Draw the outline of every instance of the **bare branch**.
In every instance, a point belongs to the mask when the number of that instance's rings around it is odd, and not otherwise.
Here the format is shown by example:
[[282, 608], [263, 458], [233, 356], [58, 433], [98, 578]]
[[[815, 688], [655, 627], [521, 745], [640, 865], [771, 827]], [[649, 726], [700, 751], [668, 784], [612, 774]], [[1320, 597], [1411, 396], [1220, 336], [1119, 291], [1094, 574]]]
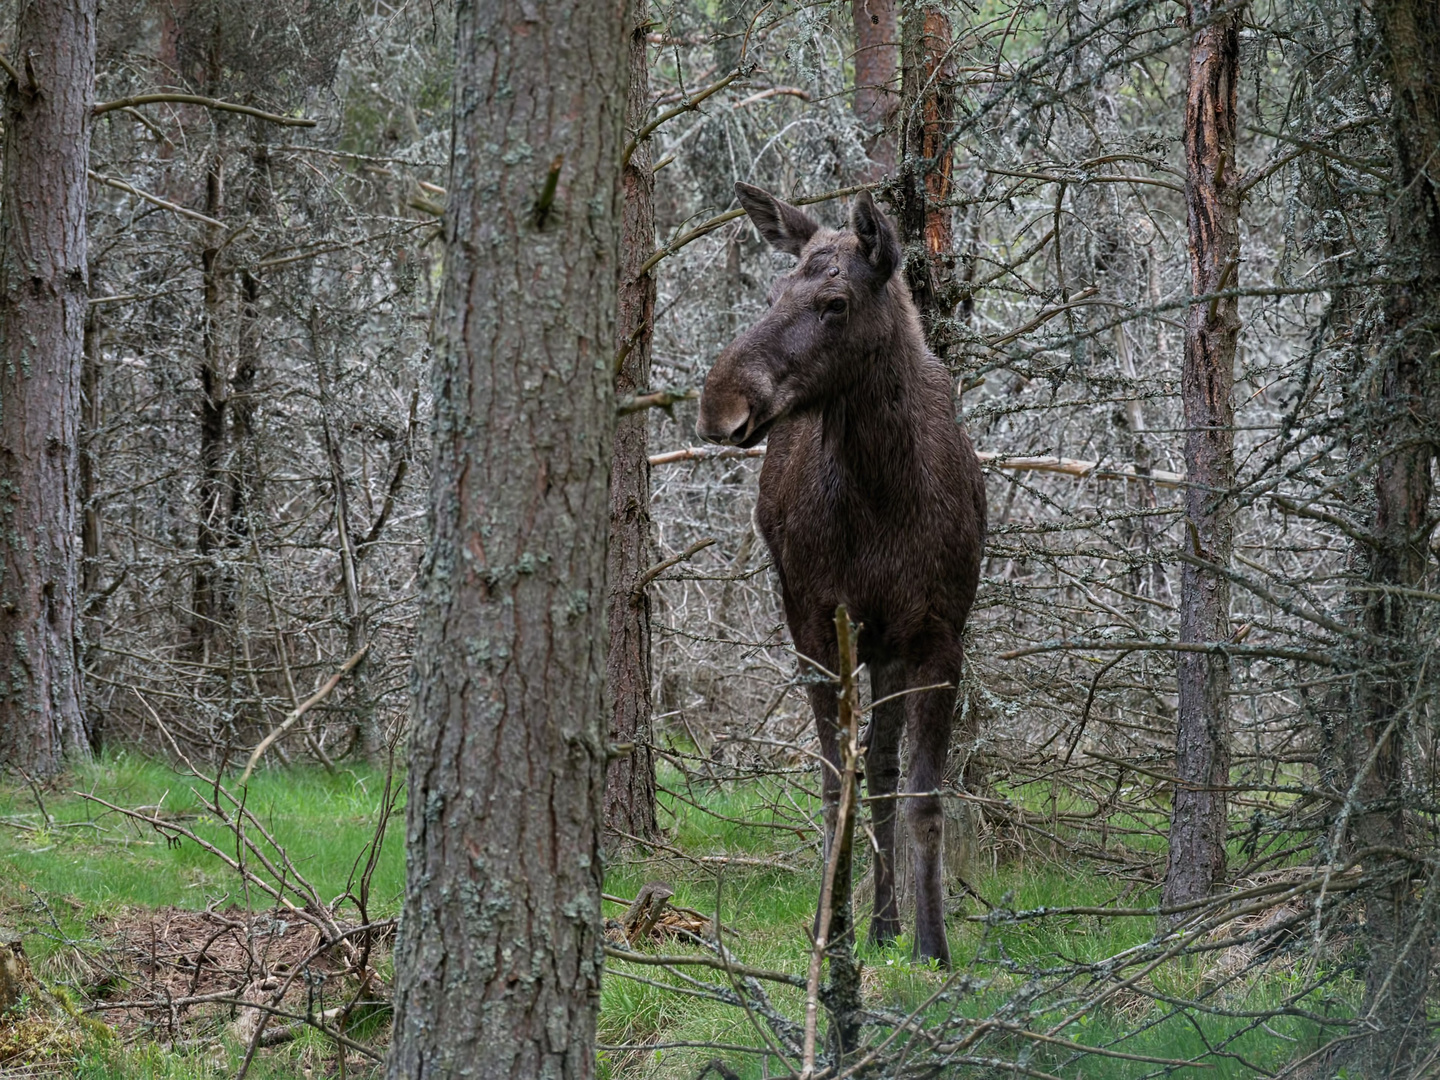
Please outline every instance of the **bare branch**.
[[624, 416], [650, 408], [669, 408], [679, 402], [699, 399], [700, 393], [694, 387], [676, 390], [660, 390], [624, 398], [617, 402], [616, 409], [617, 416]]
[[717, 541], [713, 538], [706, 538], [692, 544], [679, 554], [663, 561], [651, 567], [638, 576], [631, 594], [638, 594], [651, 582], [666, 570], [687, 560], [702, 550], [712, 545]]
[[367, 644], [350, 657], [314, 694], [292, 710], [283, 723], [270, 732], [256, 747], [239, 779], [238, 783], [243, 786], [248, 780], [260, 758], [268, 748], [297, 722], [309, 709], [325, 700], [336, 687], [344, 676], [360, 662], [369, 648]]
[[147, 104], [164, 103], [193, 104], [220, 111], [226, 111], [246, 115], [282, 126], [303, 127], [316, 127], [319, 121], [313, 119], [292, 117], [271, 113], [252, 107], [197, 95], [178, 93], [156, 93], [154, 94], [138, 95], [96, 104], [93, 108], [94, 115], [99, 116], [111, 111]]
[[213, 227], [226, 228], [223, 222], [166, 200], [136, 188], [125, 181], [101, 175], [91, 170], [87, 170], [89, 178], [97, 182], [135, 196], [147, 202], [180, 215]]

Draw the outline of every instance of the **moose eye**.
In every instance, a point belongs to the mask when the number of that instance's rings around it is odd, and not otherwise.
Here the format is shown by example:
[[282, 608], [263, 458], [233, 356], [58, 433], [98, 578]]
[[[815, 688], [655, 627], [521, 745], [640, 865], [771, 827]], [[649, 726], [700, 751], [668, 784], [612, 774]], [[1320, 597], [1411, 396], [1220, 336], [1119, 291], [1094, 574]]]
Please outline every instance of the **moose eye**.
[[834, 298], [826, 305], [825, 312], [829, 314], [844, 314], [848, 306], [847, 301], [843, 298]]

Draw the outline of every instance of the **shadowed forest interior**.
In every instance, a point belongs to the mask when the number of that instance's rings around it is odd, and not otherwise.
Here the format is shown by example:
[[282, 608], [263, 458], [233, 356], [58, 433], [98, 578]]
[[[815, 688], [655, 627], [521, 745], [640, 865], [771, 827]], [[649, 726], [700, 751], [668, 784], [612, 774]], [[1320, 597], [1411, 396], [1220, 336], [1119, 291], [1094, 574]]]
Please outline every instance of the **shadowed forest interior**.
[[[1431, 0], [814, 0], [549, 0], [523, 5], [365, 0], [0, 0], [4, 144], [0, 232], [0, 1075], [186, 1078], [452, 1075], [483, 1056], [490, 1075], [722, 1080], [781, 1077], [1440, 1077], [1440, 728], [1435, 709], [1440, 608], [1435, 455], [1440, 442], [1440, 7]], [[737, 182], [774, 194], [832, 230], [862, 224], [871, 198], [901, 245], [897, 268], [983, 470], [988, 519], [942, 781], [896, 794], [899, 938], [867, 942], [879, 851], [864, 737], [877, 703], [843, 640], [834, 672], [798, 650], [755, 507], [768, 444], [712, 445], [695, 433], [706, 376], [727, 346], [768, 315], [796, 261], [767, 240], [735, 195]], [[905, 804], [936, 793], [943, 808], [942, 896], [950, 965], [920, 957]], [[844, 824], [853, 830], [853, 908], [825, 828], [822, 754], [809, 694], [839, 694]], [[530, 993], [536, 1058], [487, 1029], [502, 1013], [455, 1012], [448, 980]], [[507, 919], [550, 905], [523, 942]]]

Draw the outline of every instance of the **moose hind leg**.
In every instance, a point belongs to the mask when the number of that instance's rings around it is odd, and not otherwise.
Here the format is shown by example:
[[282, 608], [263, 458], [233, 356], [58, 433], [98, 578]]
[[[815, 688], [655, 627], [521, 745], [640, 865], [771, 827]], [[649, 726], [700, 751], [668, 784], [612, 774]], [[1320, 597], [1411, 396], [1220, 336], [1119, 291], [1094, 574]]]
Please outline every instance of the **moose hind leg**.
[[[874, 857], [874, 905], [868, 936], [870, 943], [885, 945], [894, 940], [901, 930], [895, 883], [895, 837], [898, 800], [894, 797], [897, 791], [900, 771], [899, 746], [906, 718], [903, 698], [872, 706], [866, 764], [866, 784], [877, 851]], [[874, 667], [872, 675], [872, 699], [877, 703], [903, 689], [902, 669], [896, 664]]]
[[944, 918], [943, 857], [943, 807], [939, 795], [925, 793], [937, 791], [944, 776], [959, 669], [957, 663], [953, 668], [949, 665], [917, 665], [911, 669], [910, 686], [950, 683], [950, 689], [911, 694], [905, 699], [911, 750], [907, 782], [906, 816], [911, 843], [916, 902], [915, 955], [922, 959], [936, 959], [948, 969], [950, 958]]

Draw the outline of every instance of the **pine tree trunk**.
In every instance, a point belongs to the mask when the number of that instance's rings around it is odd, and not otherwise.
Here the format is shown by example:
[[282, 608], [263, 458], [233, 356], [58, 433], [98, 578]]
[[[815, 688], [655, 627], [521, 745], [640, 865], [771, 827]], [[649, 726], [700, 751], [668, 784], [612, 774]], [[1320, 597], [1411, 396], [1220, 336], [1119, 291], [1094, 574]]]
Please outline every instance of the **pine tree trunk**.
[[855, 85], [853, 111], [866, 132], [865, 149], [873, 164], [866, 179], [877, 180], [892, 172], [896, 164], [895, 116], [899, 102], [894, 84], [897, 72], [899, 33], [895, 0], [850, 0], [857, 45], [854, 57]]
[[952, 211], [944, 202], [949, 199], [953, 154], [947, 139], [953, 127], [955, 102], [948, 67], [952, 33], [948, 13], [921, 0], [907, 0], [901, 12], [901, 46], [902, 86], [900, 148], [903, 153], [897, 219], [906, 254], [905, 271], [912, 296], [920, 312], [928, 346], [943, 361], [948, 360], [958, 340], [952, 316], [960, 296], [954, 278]]
[[[200, 470], [196, 568], [194, 573], [192, 603], [193, 618], [191, 648], [197, 660], [209, 662], [218, 636], [228, 624], [231, 603], [225, 547], [229, 510], [225, 470], [227, 415], [229, 394], [227, 353], [222, 340], [227, 275], [218, 264], [224, 230], [207, 225], [206, 245], [201, 254], [203, 312], [201, 333], [199, 459]], [[219, 219], [225, 212], [225, 119], [218, 119], [217, 144], [207, 173], [205, 215]]]
[[63, 757], [89, 753], [81, 709], [78, 633], [78, 457], [84, 327], [88, 302], [86, 231], [88, 145], [95, 66], [95, 0], [31, 0], [21, 3], [12, 52], [21, 81], [4, 78], [4, 172], [0, 208], [0, 513], [0, 672], [0, 767], [17, 766], [34, 775], [60, 770]]
[[[102, 532], [97, 463], [97, 445], [104, 419], [101, 370], [102, 352], [99, 309], [93, 305], [88, 307], [83, 336], [78, 466], [81, 560], [78, 572], [77, 623], [82, 665], [87, 668], [97, 660], [103, 641], [105, 599], [100, 595]], [[83, 690], [82, 707], [90, 746], [97, 752], [105, 746], [105, 714], [87, 685]]]
[[1358, 604], [1371, 638], [1363, 678], [1358, 681], [1344, 779], [1357, 783], [1348, 839], [1357, 851], [1384, 849], [1364, 861], [1366, 869], [1389, 879], [1366, 898], [1365, 934], [1369, 948], [1364, 1011], [1377, 1021], [1356, 1062], [1362, 1076], [1408, 1076], [1417, 1052], [1428, 1045], [1426, 1004], [1436, 932], [1433, 895], [1427, 905], [1419, 865], [1396, 863], [1395, 852], [1425, 851], [1425, 841], [1406, 818], [1406, 777], [1423, 651], [1416, 647], [1417, 600], [1398, 589], [1423, 588], [1428, 565], [1436, 423], [1440, 420], [1440, 374], [1435, 370], [1440, 349], [1440, 186], [1434, 158], [1440, 143], [1440, 8], [1431, 0], [1380, 0], [1373, 9], [1382, 42], [1384, 72], [1391, 91], [1392, 197], [1387, 224], [1387, 253], [1392, 284], [1386, 287], [1375, 403], [1367, 417], [1371, 453], [1380, 456], [1374, 479], [1375, 512], [1370, 550], [1358, 552], [1361, 565], [1368, 563], [1367, 586]]
[[618, 174], [627, 73], [627, 26], [623, 4], [539, 0], [522, 8], [487, 0], [457, 10], [454, 142], [446, 222], [447, 253], [434, 374], [432, 536], [425, 566], [415, 674], [417, 697], [410, 744], [407, 826], [408, 882], [396, 962], [395, 1025], [388, 1075], [396, 1080], [429, 1077], [590, 1077], [601, 964], [601, 832], [607, 722], [604, 705], [607, 491], [614, 432], [613, 369], [619, 224]]
[[[651, 565], [650, 470], [648, 459], [648, 411], [641, 411], [619, 418], [611, 463], [607, 678], [612, 711], [610, 737], [623, 750], [608, 764], [605, 793], [605, 826], [622, 844], [626, 837], [650, 838], [656, 834], [656, 781], [652, 747], [651, 616], [648, 591], [634, 589], [637, 578]], [[649, 387], [656, 284], [652, 276], [639, 270], [654, 248], [653, 174], [649, 141], [637, 146], [622, 174], [623, 201], [617, 339], [621, 362], [616, 381], [617, 398]], [[651, 109], [647, 49], [649, 0], [632, 0], [626, 134], [643, 127]]]
[[[1185, 489], [1186, 547], [1193, 560], [1183, 566], [1179, 633], [1183, 643], [1222, 643], [1229, 640], [1230, 585], [1219, 569], [1229, 564], [1233, 539], [1234, 434], [1232, 396], [1236, 347], [1240, 326], [1237, 301], [1234, 297], [1192, 304], [1188, 310], [1181, 387], [1185, 426], [1185, 463], [1190, 485]], [[1217, 16], [1213, 5], [1201, 0], [1188, 8], [1192, 33], [1185, 119], [1186, 189], [1192, 295], [1207, 295], [1234, 288], [1239, 263], [1238, 174], [1235, 155], [1236, 105], [1239, 51], [1239, 13]], [[1178, 701], [1175, 790], [1170, 823], [1170, 852], [1162, 900], [1167, 907], [1205, 897], [1225, 878], [1226, 787], [1229, 775], [1229, 660], [1221, 652], [1177, 653]]]

